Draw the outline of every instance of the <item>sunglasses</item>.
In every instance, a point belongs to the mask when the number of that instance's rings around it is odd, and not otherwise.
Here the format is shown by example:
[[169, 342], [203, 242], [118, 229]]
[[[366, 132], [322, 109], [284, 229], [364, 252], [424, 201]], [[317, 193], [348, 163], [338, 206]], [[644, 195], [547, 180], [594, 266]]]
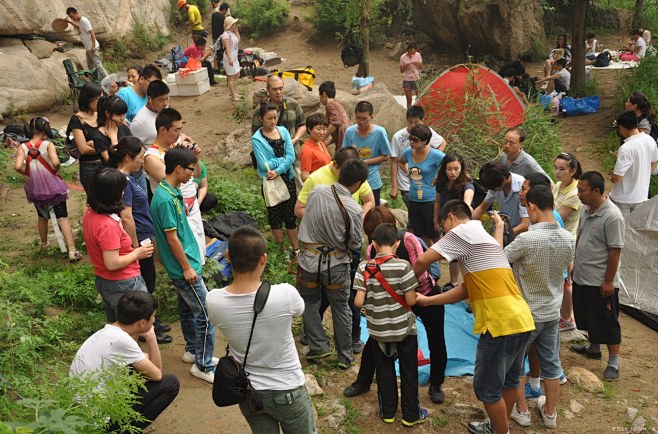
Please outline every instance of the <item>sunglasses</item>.
[[414, 136], [410, 136], [409, 139], [409, 141], [415, 143], [421, 142], [423, 141], [419, 138]]

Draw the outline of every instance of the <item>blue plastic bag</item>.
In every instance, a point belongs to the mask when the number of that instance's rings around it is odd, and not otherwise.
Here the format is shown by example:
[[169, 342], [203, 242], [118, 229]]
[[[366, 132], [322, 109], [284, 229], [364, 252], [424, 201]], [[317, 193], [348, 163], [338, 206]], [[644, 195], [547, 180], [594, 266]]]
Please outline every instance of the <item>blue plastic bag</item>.
[[598, 112], [600, 108], [600, 96], [585, 97], [576, 99], [567, 96], [561, 99], [561, 106], [566, 116], [571, 116], [587, 114]]

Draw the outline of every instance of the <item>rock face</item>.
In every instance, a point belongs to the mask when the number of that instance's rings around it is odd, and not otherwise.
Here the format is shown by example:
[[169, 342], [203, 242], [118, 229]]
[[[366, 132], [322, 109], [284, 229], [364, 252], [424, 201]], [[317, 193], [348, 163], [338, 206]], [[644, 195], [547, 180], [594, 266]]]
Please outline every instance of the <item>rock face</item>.
[[169, 20], [171, 5], [169, 0], [151, 0], [147, 1], [137, 0], [77, 0], [73, 2], [61, 0], [54, 0], [46, 2], [40, 2], [33, 0], [26, 0], [18, 2], [14, 0], [0, 0], [0, 8], [3, 12], [0, 16], [0, 35], [12, 35], [35, 34], [43, 35], [60, 40], [80, 40], [71, 25], [65, 32], [54, 32], [51, 26], [52, 21], [56, 18], [65, 18], [67, 7], [72, 5], [84, 16], [89, 18], [100, 42], [111, 36], [123, 36], [131, 32], [135, 22], [140, 22], [152, 29], [157, 29], [164, 34], [169, 34]]
[[[336, 99], [342, 104], [350, 118], [354, 118], [354, 108], [359, 101], [366, 100], [371, 102], [374, 107], [373, 122], [387, 130], [389, 137], [405, 125], [406, 110], [400, 106], [384, 84], [377, 84], [365, 94], [355, 96], [348, 92], [337, 90]], [[251, 114], [241, 128], [237, 129], [217, 143], [217, 157], [220, 161], [244, 166], [252, 164], [249, 154], [251, 150]], [[293, 98], [299, 102], [306, 116], [319, 111], [324, 112], [324, 108], [320, 103], [317, 85], [311, 92], [293, 79], [284, 79], [284, 92], [287, 97]], [[257, 90], [253, 97], [253, 107], [257, 105], [260, 100], [261, 90]]]
[[512, 0], [439, 0], [435, 1], [415, 0], [416, 20], [419, 29], [432, 37], [436, 42], [473, 55], [491, 55], [506, 59], [513, 59], [530, 50], [533, 39], [544, 36], [543, 24], [539, 0], [522, 1]]
[[80, 49], [74, 49], [64, 53], [52, 52], [49, 57], [39, 60], [23, 43], [20, 39], [6, 38], [0, 38], [0, 82], [0, 114], [6, 114], [10, 107], [14, 110], [25, 110], [29, 112], [47, 110], [55, 104], [59, 96], [68, 92], [68, 81], [62, 63], [64, 59], [71, 58], [78, 69], [84, 66], [86, 69], [86, 60], [84, 50]]

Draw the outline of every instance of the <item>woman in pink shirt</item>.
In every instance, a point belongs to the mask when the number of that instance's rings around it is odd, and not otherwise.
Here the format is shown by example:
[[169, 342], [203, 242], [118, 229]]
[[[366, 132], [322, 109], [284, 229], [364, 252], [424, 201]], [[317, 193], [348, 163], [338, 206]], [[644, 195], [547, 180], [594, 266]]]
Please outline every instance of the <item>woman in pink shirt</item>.
[[412, 94], [415, 90], [416, 96], [418, 96], [418, 85], [417, 83], [420, 77], [420, 72], [422, 69], [422, 57], [417, 51], [417, 47], [416, 43], [412, 42], [407, 45], [407, 50], [400, 58], [400, 72], [403, 73], [403, 88], [406, 96], [407, 108], [411, 107], [412, 103]]
[[147, 243], [134, 249], [130, 235], [123, 228], [119, 214], [123, 208], [123, 192], [127, 183], [126, 175], [115, 169], [103, 168], [94, 174], [89, 186], [88, 195], [88, 206], [82, 220], [84, 238], [89, 256], [96, 276], [95, 287], [105, 302], [107, 322], [112, 323], [116, 321], [116, 308], [119, 298], [127, 291], [147, 291], [146, 285], [141, 275], [139, 260], [150, 257], [153, 252], [153, 244]]

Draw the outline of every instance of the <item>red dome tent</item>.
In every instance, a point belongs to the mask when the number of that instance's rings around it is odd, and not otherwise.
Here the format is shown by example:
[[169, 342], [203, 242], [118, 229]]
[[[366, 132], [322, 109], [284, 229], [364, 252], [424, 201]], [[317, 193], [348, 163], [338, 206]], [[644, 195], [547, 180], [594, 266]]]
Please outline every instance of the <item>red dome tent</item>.
[[475, 64], [471, 65], [456, 65], [447, 70], [437, 77], [425, 90], [416, 103], [423, 106], [426, 112], [425, 123], [446, 134], [457, 134], [461, 128], [464, 110], [476, 110], [482, 112], [489, 126], [495, 133], [505, 128], [520, 125], [524, 119], [524, 104], [505, 80], [489, 68]]

